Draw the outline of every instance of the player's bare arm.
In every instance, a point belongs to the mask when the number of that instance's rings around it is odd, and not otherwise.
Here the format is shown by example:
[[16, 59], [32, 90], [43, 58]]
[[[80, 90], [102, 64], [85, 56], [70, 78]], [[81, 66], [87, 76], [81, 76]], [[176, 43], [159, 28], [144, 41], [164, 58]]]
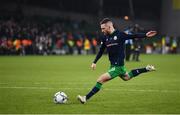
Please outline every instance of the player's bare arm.
[[148, 37], [152, 37], [156, 35], [157, 33], [157, 31], [150, 31], [146, 33], [147, 38]]

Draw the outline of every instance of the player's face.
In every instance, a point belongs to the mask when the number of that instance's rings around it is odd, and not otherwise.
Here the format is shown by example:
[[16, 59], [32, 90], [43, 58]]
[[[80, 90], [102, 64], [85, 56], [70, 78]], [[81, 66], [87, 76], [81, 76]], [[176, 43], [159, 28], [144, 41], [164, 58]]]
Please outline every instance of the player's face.
[[110, 34], [109, 33], [109, 26], [106, 24], [101, 24], [101, 30], [104, 35]]

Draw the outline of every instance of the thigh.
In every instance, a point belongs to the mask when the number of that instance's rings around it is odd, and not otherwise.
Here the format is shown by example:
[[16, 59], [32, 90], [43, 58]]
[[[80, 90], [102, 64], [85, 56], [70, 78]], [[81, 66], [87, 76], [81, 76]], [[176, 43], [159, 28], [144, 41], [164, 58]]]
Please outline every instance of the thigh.
[[121, 73], [121, 67], [119, 66], [111, 66], [108, 71], [109, 74], [111, 78], [112, 79], [120, 75]]
[[111, 67], [108, 72], [110, 74], [111, 78], [114, 78], [120, 76], [125, 76], [126, 72], [126, 70], [125, 66], [113, 66], [115, 67]]
[[102, 74], [98, 79], [97, 82], [103, 83], [112, 79], [110, 75], [108, 74], [110, 73], [106, 73]]

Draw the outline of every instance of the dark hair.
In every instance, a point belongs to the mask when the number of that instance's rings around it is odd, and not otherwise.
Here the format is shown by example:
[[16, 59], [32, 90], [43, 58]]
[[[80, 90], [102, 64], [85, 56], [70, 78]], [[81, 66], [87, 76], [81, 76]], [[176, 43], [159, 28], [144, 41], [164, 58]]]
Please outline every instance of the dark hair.
[[100, 24], [104, 24], [108, 22], [112, 22], [111, 19], [107, 18], [105, 18], [101, 20], [100, 23]]

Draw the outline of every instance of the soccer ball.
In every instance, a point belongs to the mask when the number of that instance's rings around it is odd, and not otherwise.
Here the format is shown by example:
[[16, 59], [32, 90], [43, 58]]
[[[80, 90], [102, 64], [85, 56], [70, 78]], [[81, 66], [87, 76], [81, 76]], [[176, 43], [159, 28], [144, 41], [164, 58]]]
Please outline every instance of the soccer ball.
[[55, 94], [53, 99], [54, 103], [59, 104], [63, 104], [67, 102], [68, 98], [66, 94], [64, 92], [60, 91], [56, 93]]

